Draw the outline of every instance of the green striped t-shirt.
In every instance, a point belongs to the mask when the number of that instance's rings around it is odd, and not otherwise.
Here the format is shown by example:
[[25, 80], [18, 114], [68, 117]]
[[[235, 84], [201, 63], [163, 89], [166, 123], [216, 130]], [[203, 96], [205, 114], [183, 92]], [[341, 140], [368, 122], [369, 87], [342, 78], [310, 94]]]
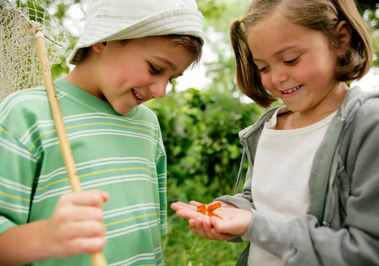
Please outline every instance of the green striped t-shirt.
[[[166, 233], [167, 228], [166, 221], [167, 212], [166, 199], [166, 158], [157, 117], [153, 112], [143, 105], [136, 107], [126, 115], [117, 114], [109, 104], [60, 78], [55, 84], [66, 129], [80, 181], [83, 190], [97, 189], [108, 192], [111, 196], [104, 206], [107, 243], [103, 251], [109, 265], [164, 265], [161, 246], [161, 235]], [[43, 219], [50, 217], [60, 196], [71, 190], [50, 110], [45, 89], [41, 87], [16, 92], [4, 100], [0, 106], [0, 234], [14, 226]], [[53, 259], [34, 263], [31, 265], [91, 265], [88, 253], [68, 259]]]

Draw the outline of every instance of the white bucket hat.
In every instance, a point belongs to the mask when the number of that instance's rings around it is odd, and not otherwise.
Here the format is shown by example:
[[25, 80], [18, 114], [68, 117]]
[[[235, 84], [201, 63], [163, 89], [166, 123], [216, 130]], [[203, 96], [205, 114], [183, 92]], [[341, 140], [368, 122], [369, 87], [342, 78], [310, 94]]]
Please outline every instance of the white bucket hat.
[[89, 47], [96, 43], [115, 40], [120, 40], [171, 34], [190, 35], [198, 37], [204, 42], [203, 29], [203, 16], [198, 10], [195, 0], [88, 0], [87, 13], [84, 30], [68, 60], [72, 64], [76, 64], [82, 56], [83, 52], [83, 48]]

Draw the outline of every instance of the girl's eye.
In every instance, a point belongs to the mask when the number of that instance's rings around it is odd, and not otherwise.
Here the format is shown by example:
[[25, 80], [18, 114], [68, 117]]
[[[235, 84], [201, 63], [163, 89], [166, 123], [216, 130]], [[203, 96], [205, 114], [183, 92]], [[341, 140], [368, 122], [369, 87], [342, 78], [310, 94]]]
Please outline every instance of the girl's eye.
[[294, 65], [298, 62], [299, 58], [300, 57], [296, 57], [296, 58], [290, 60], [286, 60], [283, 62], [287, 65], [291, 65], [289, 66]]
[[258, 68], [259, 72], [264, 73], [268, 71], [268, 67], [261, 67], [263, 68]]

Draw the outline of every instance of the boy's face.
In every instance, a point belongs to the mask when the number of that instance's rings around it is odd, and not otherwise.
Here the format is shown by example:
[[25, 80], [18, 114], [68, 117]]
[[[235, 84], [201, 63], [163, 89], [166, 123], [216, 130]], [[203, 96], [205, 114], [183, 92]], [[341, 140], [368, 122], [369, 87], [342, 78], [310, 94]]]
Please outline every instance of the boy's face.
[[109, 102], [117, 113], [124, 114], [130, 112], [134, 107], [155, 97], [159, 98], [165, 95], [167, 85], [170, 79], [174, 79], [180, 76], [193, 61], [193, 55], [188, 50], [181, 46], [176, 45], [170, 40], [164, 37], [153, 36], [123, 41], [113, 41], [105, 43], [94, 44], [93, 49], [97, 55], [97, 67], [93, 76], [96, 81], [96, 87], [91, 88], [89, 92], [100, 98]]

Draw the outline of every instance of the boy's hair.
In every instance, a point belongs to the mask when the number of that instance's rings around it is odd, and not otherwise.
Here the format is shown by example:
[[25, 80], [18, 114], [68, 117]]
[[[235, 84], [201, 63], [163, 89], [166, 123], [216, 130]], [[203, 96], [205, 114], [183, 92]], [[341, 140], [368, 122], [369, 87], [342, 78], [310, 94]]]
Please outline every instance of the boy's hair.
[[253, 56], [250, 51], [247, 43], [246, 34], [248, 28], [253, 26], [262, 19], [275, 12], [280, 12], [280, 14], [291, 22], [300, 25], [309, 29], [322, 32], [328, 39], [332, 49], [337, 45], [333, 35], [335, 28], [340, 21], [347, 21], [352, 31], [352, 37], [350, 47], [343, 57], [338, 58], [335, 73], [336, 79], [340, 81], [349, 81], [363, 77], [370, 68], [372, 60], [372, 51], [370, 35], [367, 28], [353, 0], [253, 0], [244, 19], [234, 21], [231, 26], [230, 36], [236, 60], [237, 82], [241, 91], [261, 106], [267, 107], [276, 99], [264, 89], [262, 85], [259, 71], [253, 60]]
[[162, 36], [165, 37], [173, 41], [175, 44], [183, 47], [193, 54], [194, 58], [193, 63], [197, 64], [200, 60], [202, 53], [203, 42], [200, 38], [190, 35], [180, 35], [172, 34], [170, 35], [166, 35]]
[[[197, 37], [190, 35], [178, 35], [173, 34], [169, 35], [166, 35], [160, 36], [169, 39], [173, 41], [175, 45], [178, 45], [183, 47], [193, 54], [193, 64], [195, 64], [199, 62], [202, 54], [202, 51], [203, 43], [201, 39]], [[79, 59], [77, 60], [75, 64], [78, 64], [86, 58], [89, 53], [90, 47], [85, 47], [80, 50], [80, 56], [78, 56]], [[126, 42], [129, 40], [122, 40]]]
[[97, 43], [120, 40], [126, 40], [140, 38], [150, 36], [167, 36], [172, 35], [193, 36], [200, 40], [202, 45], [204, 38], [204, 34], [203, 30], [204, 20], [202, 15], [198, 8], [195, 0], [145, 0], [141, 1], [129, 0], [90, 0], [87, 5], [86, 18], [84, 28], [68, 60], [72, 64], [77, 64], [93, 44]]

